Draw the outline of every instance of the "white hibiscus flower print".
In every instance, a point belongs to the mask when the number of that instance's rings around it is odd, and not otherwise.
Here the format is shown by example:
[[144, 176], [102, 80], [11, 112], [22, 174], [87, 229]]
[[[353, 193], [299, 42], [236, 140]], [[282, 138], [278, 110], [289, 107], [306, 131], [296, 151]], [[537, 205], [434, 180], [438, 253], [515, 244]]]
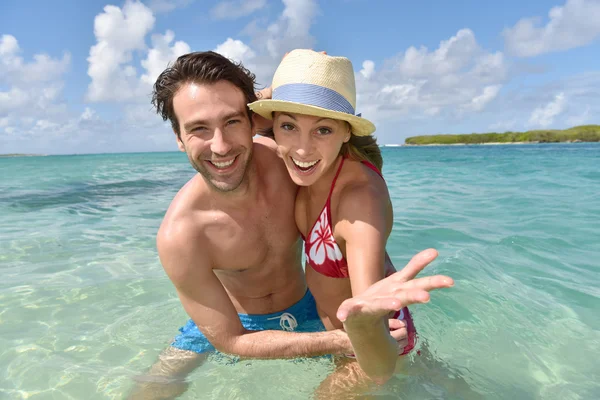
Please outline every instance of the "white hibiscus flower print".
[[343, 256], [333, 237], [327, 215], [327, 209], [324, 209], [312, 230], [308, 241], [310, 249], [307, 255], [316, 265], [322, 265], [325, 261], [327, 259], [334, 261], [342, 260]]

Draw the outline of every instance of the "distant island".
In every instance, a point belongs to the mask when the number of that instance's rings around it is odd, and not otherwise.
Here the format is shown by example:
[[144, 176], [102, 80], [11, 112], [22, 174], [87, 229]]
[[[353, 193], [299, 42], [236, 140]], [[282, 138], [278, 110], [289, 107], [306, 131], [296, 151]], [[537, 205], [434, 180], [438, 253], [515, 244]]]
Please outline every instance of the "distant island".
[[565, 130], [535, 130], [523, 132], [487, 133], [460, 134], [458, 135], [436, 135], [418, 136], [410, 137], [405, 139], [405, 145], [409, 146], [414, 145], [437, 145], [500, 144], [539, 143], [580, 142], [600, 142], [600, 125], [585, 125], [573, 127]]
[[9, 154], [0, 154], [0, 157], [31, 157], [40, 156], [44, 156], [44, 154], [31, 154], [15, 153], [11, 153]]

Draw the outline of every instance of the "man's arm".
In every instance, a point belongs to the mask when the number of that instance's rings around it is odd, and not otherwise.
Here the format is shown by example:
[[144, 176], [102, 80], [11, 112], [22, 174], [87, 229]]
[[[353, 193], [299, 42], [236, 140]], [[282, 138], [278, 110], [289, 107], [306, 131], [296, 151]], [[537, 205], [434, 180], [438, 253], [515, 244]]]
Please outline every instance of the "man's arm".
[[159, 254], [163, 267], [174, 284], [184, 309], [215, 348], [222, 352], [250, 358], [284, 358], [307, 357], [329, 354], [343, 354], [352, 351], [352, 347], [346, 334], [341, 330], [310, 333], [299, 333], [280, 331], [249, 331], [244, 328], [230, 299], [222, 285], [212, 270], [210, 263], [200, 244], [202, 240], [194, 240], [184, 228], [175, 232], [161, 229], [157, 241]]

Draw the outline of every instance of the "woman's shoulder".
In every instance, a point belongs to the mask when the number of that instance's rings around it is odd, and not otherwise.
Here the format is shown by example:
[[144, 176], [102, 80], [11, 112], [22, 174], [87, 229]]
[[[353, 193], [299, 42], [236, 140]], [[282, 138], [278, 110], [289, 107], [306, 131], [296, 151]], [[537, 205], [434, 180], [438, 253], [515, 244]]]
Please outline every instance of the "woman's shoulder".
[[364, 209], [368, 204], [378, 206], [385, 205], [389, 200], [389, 194], [386, 183], [379, 174], [367, 165], [360, 161], [347, 159], [338, 179], [336, 186], [337, 198], [336, 205], [339, 210], [354, 211]]
[[344, 166], [338, 179], [340, 189], [344, 191], [368, 191], [374, 188], [380, 190], [384, 189], [387, 190], [387, 186], [382, 176], [375, 166], [366, 162], [350, 159], [346, 159]]

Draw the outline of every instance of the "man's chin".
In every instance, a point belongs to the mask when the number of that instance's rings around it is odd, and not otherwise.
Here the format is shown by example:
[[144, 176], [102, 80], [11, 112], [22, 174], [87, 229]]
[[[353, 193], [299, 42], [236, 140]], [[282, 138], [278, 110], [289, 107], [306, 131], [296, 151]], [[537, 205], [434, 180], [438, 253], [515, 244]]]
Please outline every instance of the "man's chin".
[[246, 159], [244, 159], [244, 155], [240, 154], [235, 160], [231, 170], [223, 169], [219, 169], [213, 164], [206, 160], [198, 160], [192, 161], [192, 165], [208, 184], [211, 187], [217, 191], [222, 192], [232, 192], [239, 188], [247, 175], [247, 169], [251, 161], [251, 155]]
[[211, 187], [220, 192], [230, 192], [234, 191], [240, 187], [243, 182], [245, 175], [244, 170], [242, 169], [234, 171], [226, 176], [220, 176], [213, 174], [205, 169], [203, 171], [197, 170], [202, 175], [204, 179]]
[[233, 182], [226, 182], [219, 180], [212, 179], [208, 179], [210, 186], [217, 190], [217, 191], [225, 193], [226, 192], [231, 192], [236, 190], [241, 185], [242, 181], [243, 180], [239, 180], [238, 182], [231, 183]]

